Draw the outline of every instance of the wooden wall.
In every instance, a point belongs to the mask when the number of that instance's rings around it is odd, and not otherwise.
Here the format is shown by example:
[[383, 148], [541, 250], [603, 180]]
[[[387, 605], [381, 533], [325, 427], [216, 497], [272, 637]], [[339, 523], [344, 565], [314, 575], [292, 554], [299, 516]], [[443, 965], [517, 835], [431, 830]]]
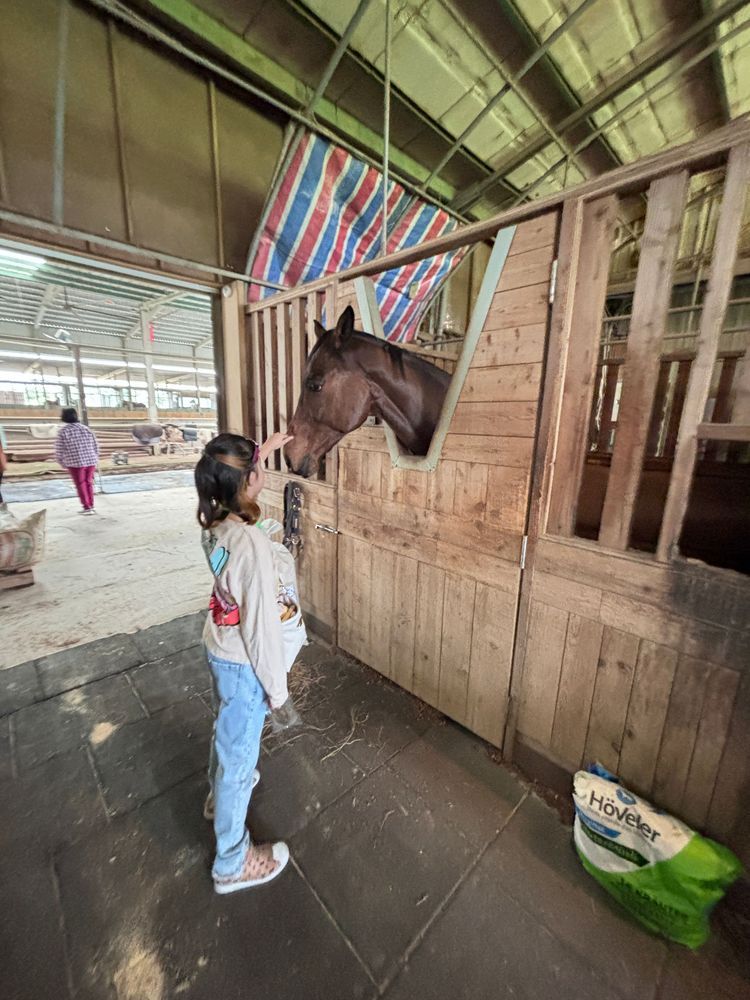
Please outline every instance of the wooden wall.
[[695, 564], [659, 565], [649, 556], [600, 550], [583, 541], [545, 537], [539, 540], [534, 563], [518, 728], [519, 738], [569, 772], [596, 759], [636, 790], [696, 826], [741, 848], [738, 819], [748, 814], [748, 782], [750, 778], [750, 673], [748, 633], [749, 607], [746, 578]]
[[[550, 275], [556, 234], [556, 213], [519, 225], [435, 473], [393, 469], [381, 427], [364, 428], [343, 440], [339, 450], [338, 508], [339, 546], [338, 601], [339, 645], [410, 691], [496, 745], [502, 743], [514, 636], [522, 539], [524, 533], [547, 318]], [[338, 306], [355, 302], [350, 286], [340, 286]]]

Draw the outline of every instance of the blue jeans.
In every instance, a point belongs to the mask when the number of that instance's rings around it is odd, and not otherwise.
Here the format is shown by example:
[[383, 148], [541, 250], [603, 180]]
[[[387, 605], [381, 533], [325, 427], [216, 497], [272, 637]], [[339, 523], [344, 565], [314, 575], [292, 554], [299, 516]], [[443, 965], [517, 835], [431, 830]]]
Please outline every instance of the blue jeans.
[[214, 796], [216, 849], [213, 873], [215, 877], [231, 877], [240, 873], [250, 841], [246, 817], [252, 790], [252, 777], [259, 757], [261, 736], [267, 709], [267, 697], [251, 666], [215, 658], [209, 655], [208, 660], [213, 680], [214, 706], [217, 713], [211, 746], [209, 765], [209, 783]]

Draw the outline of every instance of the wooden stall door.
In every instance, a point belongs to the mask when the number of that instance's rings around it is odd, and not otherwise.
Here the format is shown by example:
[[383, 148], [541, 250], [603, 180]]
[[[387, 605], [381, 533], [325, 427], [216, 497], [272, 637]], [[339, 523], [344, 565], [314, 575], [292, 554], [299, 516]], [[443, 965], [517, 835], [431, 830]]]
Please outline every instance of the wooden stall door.
[[[339, 452], [338, 501], [338, 645], [497, 747], [503, 745], [527, 512], [557, 226], [556, 212], [517, 226], [435, 471], [393, 468], [382, 426], [365, 427], [343, 439]], [[343, 282], [338, 289], [338, 312], [347, 303], [358, 309], [353, 287]]]

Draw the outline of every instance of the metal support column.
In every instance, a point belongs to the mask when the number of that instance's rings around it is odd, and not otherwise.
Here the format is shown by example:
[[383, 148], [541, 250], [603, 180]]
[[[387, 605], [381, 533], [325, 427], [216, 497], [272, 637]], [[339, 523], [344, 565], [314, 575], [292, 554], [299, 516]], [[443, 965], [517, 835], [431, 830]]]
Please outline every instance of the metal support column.
[[74, 371], [77, 383], [79, 398], [79, 405], [78, 409], [80, 421], [87, 426], [89, 422], [82, 369], [81, 359], [80, 346], [76, 344], [70, 344], [69, 347], [72, 357]]
[[153, 369], [153, 347], [150, 334], [151, 318], [150, 311], [141, 307], [139, 313], [146, 373], [149, 421], [153, 423], [158, 423], [158, 416]]

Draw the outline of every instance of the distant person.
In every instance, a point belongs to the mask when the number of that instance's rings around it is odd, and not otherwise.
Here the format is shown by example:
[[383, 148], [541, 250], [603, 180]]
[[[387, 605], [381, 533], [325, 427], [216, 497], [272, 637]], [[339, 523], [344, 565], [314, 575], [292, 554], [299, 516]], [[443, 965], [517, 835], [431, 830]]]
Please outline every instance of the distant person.
[[55, 447], [55, 458], [70, 474], [82, 505], [82, 514], [94, 514], [94, 473], [99, 457], [99, 448], [93, 432], [86, 426], [80, 423], [77, 412], [74, 408], [62, 409], [61, 419], [64, 426], [58, 431]]

